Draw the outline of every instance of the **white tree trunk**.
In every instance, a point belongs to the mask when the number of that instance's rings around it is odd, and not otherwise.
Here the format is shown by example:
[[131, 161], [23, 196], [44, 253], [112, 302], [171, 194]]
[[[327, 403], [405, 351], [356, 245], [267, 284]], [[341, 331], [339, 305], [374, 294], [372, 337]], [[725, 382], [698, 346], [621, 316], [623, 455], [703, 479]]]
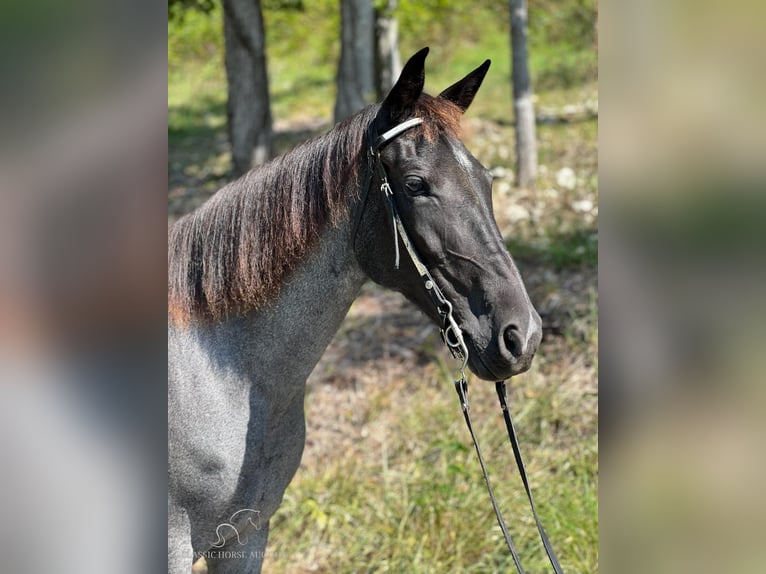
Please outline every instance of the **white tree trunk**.
[[341, 53], [337, 78], [337, 93], [334, 116], [336, 122], [346, 118], [362, 108], [375, 98], [375, 17], [372, 0], [341, 0]]
[[402, 67], [398, 43], [398, 21], [395, 16], [398, 0], [387, 0], [385, 7], [376, 11], [376, 40], [377, 44], [376, 55], [376, 84], [378, 100], [384, 98], [391, 89], [401, 72]]
[[264, 163], [270, 159], [272, 150], [272, 120], [268, 84], [264, 24], [259, 0], [224, 0], [224, 11], [225, 64], [228, 84], [227, 119], [235, 175], [240, 175], [256, 165]]
[[527, 44], [527, 0], [509, 0], [510, 8], [512, 64], [512, 78], [516, 141], [516, 163], [517, 184], [522, 187], [528, 187], [532, 186], [537, 175], [537, 154], [535, 120], [535, 115], [532, 97], [533, 93], [529, 74]]

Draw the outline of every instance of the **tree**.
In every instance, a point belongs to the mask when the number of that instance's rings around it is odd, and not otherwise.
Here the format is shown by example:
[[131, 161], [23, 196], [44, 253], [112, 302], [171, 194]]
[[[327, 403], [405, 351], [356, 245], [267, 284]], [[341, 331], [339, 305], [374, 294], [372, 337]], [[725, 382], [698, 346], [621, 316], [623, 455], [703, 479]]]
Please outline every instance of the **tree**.
[[341, 0], [341, 52], [337, 77], [337, 94], [334, 115], [336, 123], [351, 115], [363, 107], [373, 99], [376, 91], [375, 80], [375, 15], [372, 0]]
[[398, 0], [386, 0], [384, 5], [376, 10], [375, 14], [376, 18], [376, 88], [378, 99], [384, 98], [393, 86], [401, 71], [402, 67], [398, 43], [398, 23], [395, 16]]
[[533, 93], [530, 78], [528, 62], [527, 41], [527, 0], [509, 0], [510, 7], [512, 66], [512, 80], [515, 122], [517, 171], [517, 184], [522, 187], [528, 187], [533, 184], [537, 174], [537, 155], [535, 125], [535, 113], [532, 99]]
[[268, 83], [264, 26], [260, 0], [224, 0], [224, 30], [225, 64], [228, 86], [227, 114], [229, 135], [235, 174], [240, 176], [252, 167], [268, 161], [272, 154], [272, 121]]

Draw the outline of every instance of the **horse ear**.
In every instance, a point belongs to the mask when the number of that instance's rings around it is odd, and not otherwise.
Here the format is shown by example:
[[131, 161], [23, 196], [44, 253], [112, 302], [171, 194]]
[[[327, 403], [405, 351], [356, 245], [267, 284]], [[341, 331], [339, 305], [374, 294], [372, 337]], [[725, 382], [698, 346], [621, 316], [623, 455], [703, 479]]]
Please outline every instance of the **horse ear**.
[[443, 91], [439, 96], [450, 101], [460, 107], [464, 112], [468, 109], [480, 87], [485, 76], [492, 62], [488, 59], [480, 66], [463, 78]]
[[425, 78], [424, 63], [430, 48], [425, 47], [413, 55], [407, 62], [403, 68], [399, 78], [383, 102], [377, 116], [378, 130], [384, 130], [409, 118], [413, 107], [423, 90]]

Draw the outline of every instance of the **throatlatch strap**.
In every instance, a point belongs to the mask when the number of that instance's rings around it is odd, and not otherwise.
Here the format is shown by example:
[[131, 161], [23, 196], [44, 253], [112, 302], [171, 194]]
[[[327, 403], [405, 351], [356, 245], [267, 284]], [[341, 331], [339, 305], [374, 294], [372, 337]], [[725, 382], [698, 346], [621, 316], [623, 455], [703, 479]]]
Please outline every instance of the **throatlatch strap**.
[[500, 404], [517, 465], [541, 539], [546, 551], [547, 555], [556, 574], [563, 574], [557, 558], [542, 524], [538, 516], [536, 508], [533, 499], [526, 472], [512, 420], [506, 397], [506, 388], [505, 381], [498, 381], [496, 384], [496, 390]]
[[[393, 192], [388, 183], [386, 174], [379, 156], [381, 149], [400, 135], [410, 129], [423, 123], [423, 118], [412, 118], [399, 124], [388, 130], [378, 137], [375, 137], [375, 122], [371, 123], [368, 130], [369, 157], [375, 161], [371, 171], [376, 171], [378, 176], [381, 181], [381, 190], [385, 196], [385, 202], [386, 208], [392, 218], [395, 253], [395, 268], [399, 270], [399, 246], [397, 230], [397, 221], [398, 217], [395, 206]], [[398, 226], [402, 229], [401, 221]], [[366, 187], [366, 193], [370, 190]], [[412, 252], [410, 248], [410, 256]]]

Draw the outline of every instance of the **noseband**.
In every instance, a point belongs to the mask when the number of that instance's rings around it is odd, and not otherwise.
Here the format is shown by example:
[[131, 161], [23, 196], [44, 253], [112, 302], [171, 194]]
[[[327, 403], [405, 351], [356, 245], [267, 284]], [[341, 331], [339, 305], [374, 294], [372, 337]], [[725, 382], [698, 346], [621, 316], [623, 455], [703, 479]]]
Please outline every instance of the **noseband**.
[[[403, 133], [423, 123], [422, 118], [412, 118], [395, 126], [378, 136], [373, 121], [368, 128], [367, 171], [364, 185], [362, 202], [353, 230], [354, 243], [370, 191], [376, 179], [380, 182], [380, 190], [383, 195], [387, 213], [392, 223], [395, 253], [395, 268], [399, 269], [400, 260], [399, 243], [400, 239], [419, 276], [425, 290], [436, 309], [441, 321], [440, 330], [443, 341], [454, 358], [461, 361], [455, 386], [467, 426], [473, 442], [496, 517], [518, 572], [524, 574], [521, 563], [496, 501], [483, 458], [471, 421], [467, 396], [468, 388], [465, 372], [468, 361], [468, 350], [461, 330], [454, 317], [452, 304], [448, 301], [416, 251], [403, 224], [396, 207], [393, 190], [389, 184], [380, 153], [383, 148]], [[497, 381], [496, 389], [515, 459], [544, 548], [556, 574], [563, 574], [561, 568], [537, 513], [507, 402], [505, 381]]]

